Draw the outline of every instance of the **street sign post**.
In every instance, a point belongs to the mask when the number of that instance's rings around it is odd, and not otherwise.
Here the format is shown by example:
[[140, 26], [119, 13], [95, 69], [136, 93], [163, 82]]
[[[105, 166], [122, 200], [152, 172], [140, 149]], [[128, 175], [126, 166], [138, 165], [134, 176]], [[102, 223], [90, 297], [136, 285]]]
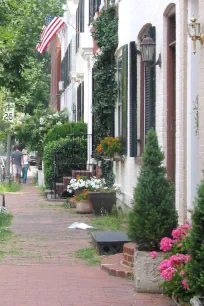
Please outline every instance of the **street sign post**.
[[[11, 123], [15, 120], [14, 119], [15, 103], [12, 102], [12, 97], [7, 97], [7, 102], [4, 107], [4, 109], [3, 120], [9, 123]], [[8, 178], [10, 174], [10, 164], [11, 146], [11, 133], [9, 132], [7, 136], [7, 155], [6, 170], [6, 174]]]

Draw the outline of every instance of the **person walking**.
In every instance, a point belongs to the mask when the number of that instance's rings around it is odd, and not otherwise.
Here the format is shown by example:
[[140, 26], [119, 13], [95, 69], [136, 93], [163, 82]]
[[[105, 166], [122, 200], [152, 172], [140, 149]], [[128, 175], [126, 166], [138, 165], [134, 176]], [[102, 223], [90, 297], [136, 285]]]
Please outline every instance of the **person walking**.
[[22, 162], [22, 151], [21, 153], [19, 145], [16, 145], [15, 150], [12, 154], [11, 157], [11, 162], [12, 166], [13, 174], [14, 183], [17, 183], [17, 181], [20, 185], [21, 178]]
[[29, 168], [30, 170], [29, 160], [28, 153], [27, 155], [27, 150], [23, 149], [22, 154], [23, 154], [22, 157], [22, 179], [24, 184], [26, 184], [27, 178], [27, 173]]

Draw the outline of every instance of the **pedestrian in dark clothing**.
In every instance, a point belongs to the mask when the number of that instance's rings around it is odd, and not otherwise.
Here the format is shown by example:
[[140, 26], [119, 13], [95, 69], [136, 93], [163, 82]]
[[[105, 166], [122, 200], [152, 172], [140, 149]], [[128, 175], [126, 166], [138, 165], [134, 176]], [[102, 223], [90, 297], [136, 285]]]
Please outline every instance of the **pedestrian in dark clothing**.
[[14, 183], [20, 183], [21, 178], [22, 164], [22, 151], [21, 153], [20, 148], [17, 144], [16, 146], [16, 148], [15, 152], [12, 153], [11, 158], [11, 162], [12, 166], [13, 174]]

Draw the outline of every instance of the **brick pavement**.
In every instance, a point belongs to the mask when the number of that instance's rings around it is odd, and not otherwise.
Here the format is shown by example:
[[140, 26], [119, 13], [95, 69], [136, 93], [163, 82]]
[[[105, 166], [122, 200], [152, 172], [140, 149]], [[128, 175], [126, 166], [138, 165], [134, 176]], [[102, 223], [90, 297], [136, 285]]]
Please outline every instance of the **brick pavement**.
[[99, 266], [88, 266], [82, 261], [74, 258], [73, 253], [78, 249], [89, 246], [89, 237], [87, 232], [73, 229], [67, 229], [68, 225], [75, 221], [79, 221], [88, 222], [89, 217], [76, 215], [71, 212], [62, 208], [60, 204], [49, 202], [43, 199], [36, 187], [29, 184], [24, 186], [22, 192], [13, 194], [6, 194], [6, 204], [8, 209], [15, 217], [11, 226], [11, 230], [16, 234], [7, 245], [2, 246], [7, 253], [0, 263], [0, 306], [110, 306], [174, 306], [173, 302], [160, 295], [142, 294], [135, 293], [132, 281], [112, 277], [101, 270]]

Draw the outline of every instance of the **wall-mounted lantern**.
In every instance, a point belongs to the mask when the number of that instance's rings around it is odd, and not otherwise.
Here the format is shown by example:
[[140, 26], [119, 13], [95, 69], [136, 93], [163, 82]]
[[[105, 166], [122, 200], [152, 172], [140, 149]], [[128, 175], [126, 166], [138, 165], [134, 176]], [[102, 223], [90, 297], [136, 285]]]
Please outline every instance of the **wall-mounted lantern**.
[[76, 104], [74, 103], [73, 102], [71, 107], [73, 115], [73, 120], [76, 121]]
[[203, 45], [204, 39], [204, 35], [202, 32], [201, 34], [200, 27], [200, 23], [196, 22], [197, 20], [193, 14], [193, 17], [189, 20], [192, 22], [188, 24], [188, 34], [191, 39], [192, 39], [193, 43], [193, 52], [195, 55], [196, 51], [196, 41], [199, 40]]
[[158, 59], [154, 64], [154, 57], [156, 48], [156, 44], [152, 38], [147, 35], [145, 35], [145, 36], [141, 43], [141, 47], [142, 61], [147, 65], [151, 67], [156, 67], [154, 66], [159, 65], [160, 68], [161, 66], [161, 55], [160, 53]]

